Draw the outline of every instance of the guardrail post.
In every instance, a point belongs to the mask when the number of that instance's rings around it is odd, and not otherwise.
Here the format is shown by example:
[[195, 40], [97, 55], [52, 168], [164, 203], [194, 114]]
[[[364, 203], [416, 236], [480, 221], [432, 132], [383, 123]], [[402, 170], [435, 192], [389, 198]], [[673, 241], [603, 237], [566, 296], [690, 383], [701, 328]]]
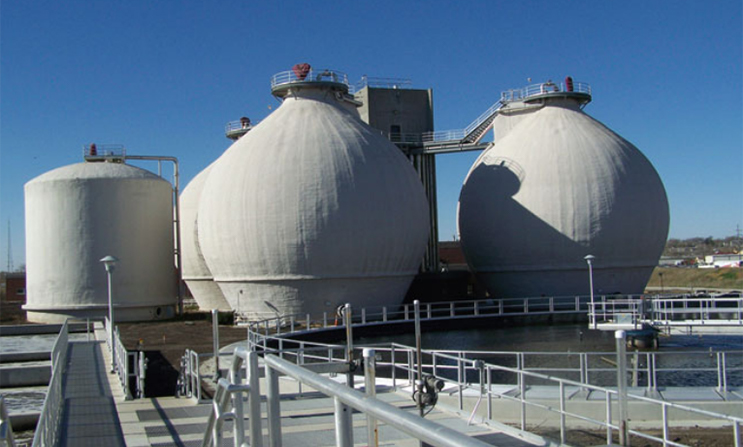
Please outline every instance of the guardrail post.
[[362, 324], [366, 324], [366, 308], [362, 308], [361, 311], [361, 319]]
[[279, 376], [278, 371], [273, 370], [267, 363], [265, 366], [265, 374], [267, 385], [267, 409], [268, 429], [269, 447], [282, 447], [280, 401]]
[[249, 423], [250, 433], [249, 435], [251, 447], [262, 447], [263, 443], [262, 427], [261, 423], [260, 392], [260, 381], [258, 359], [258, 352], [252, 351], [247, 353], [247, 370], [249, 389]]
[[662, 426], [663, 434], [663, 441], [664, 445], [666, 444], [669, 439], [668, 420], [668, 406], [664, 403], [662, 403], [662, 420], [663, 428]]
[[138, 355], [138, 383], [137, 398], [145, 398], [145, 390], [146, 376], [147, 360], [144, 352], [139, 352]]
[[464, 375], [462, 358], [463, 353], [459, 351], [457, 361], [457, 377], [458, 393], [458, 397], [459, 411], [463, 410], [463, 390], [464, 388], [463, 383]]
[[717, 352], [717, 362], [718, 384], [717, 390], [725, 393], [727, 392], [726, 371], [726, 352]]
[[338, 397], [334, 397], [335, 422], [336, 436], [336, 447], [353, 447], [353, 442], [352, 417], [352, 413], [349, 407], [347, 407]]
[[606, 402], [606, 434], [607, 438], [606, 439], [607, 445], [611, 445], [613, 442], [612, 418], [611, 399], [611, 395], [609, 392], [605, 392]]
[[414, 377], [414, 373], [415, 367], [413, 357], [413, 352], [411, 349], [407, 349], [406, 351], [408, 359], [408, 381], [410, 386], [413, 386], [415, 381]]
[[454, 302], [450, 302], [450, 317], [454, 317], [455, 315], [455, 309]]
[[395, 392], [397, 388], [396, 385], [396, 363], [395, 346], [396, 345], [392, 344], [390, 352], [391, 356], [391, 371], [392, 387]]
[[194, 367], [192, 371], [194, 374], [194, 383], [195, 395], [197, 399], [197, 403], [202, 401], [201, 389], [200, 362], [199, 354], [193, 351], [192, 352], [194, 360]]
[[219, 355], [219, 329], [218, 325], [219, 311], [218, 309], [212, 309], [212, 319], [213, 353], [215, 361], [215, 384], [221, 376], [220, 368]]
[[485, 367], [487, 390], [487, 418], [492, 420], [492, 374], [490, 366], [486, 364]]
[[385, 306], [384, 305], [382, 309], [383, 315], [383, 322], [387, 322], [387, 307]]
[[561, 380], [559, 383], [559, 395], [560, 417], [560, 435], [561, 443], [565, 445], [566, 439], [565, 440], [566, 431], [565, 403], [565, 395], [564, 384]]
[[[352, 325], [352, 311], [350, 303], [346, 303], [344, 307], [344, 318], [346, 326], [346, 336], [347, 340], [346, 351], [346, 360], [349, 364], [350, 367], [354, 360], [353, 340]], [[354, 389], [354, 376], [353, 371], [349, 371], [346, 376], [347, 378], [347, 386]]]
[[[372, 398], [376, 398], [376, 354], [374, 349], [366, 348], [363, 351], [364, 364], [365, 368], [365, 383], [366, 395]], [[378, 428], [376, 419], [371, 416], [367, 415], [367, 444], [374, 447], [378, 446], [379, 441], [378, 434]]]
[[617, 379], [618, 401], [618, 410], [619, 444], [624, 447], [629, 445], [628, 429], [627, 424], [627, 382], [626, 347], [626, 333], [622, 329], [615, 332], [617, 363]]
[[311, 328], [311, 319], [310, 314], [306, 314], [306, 330], [310, 330]]
[[587, 353], [581, 353], [579, 358], [580, 360], [580, 374], [581, 382], [587, 384], [589, 383], [588, 370], [588, 357]]

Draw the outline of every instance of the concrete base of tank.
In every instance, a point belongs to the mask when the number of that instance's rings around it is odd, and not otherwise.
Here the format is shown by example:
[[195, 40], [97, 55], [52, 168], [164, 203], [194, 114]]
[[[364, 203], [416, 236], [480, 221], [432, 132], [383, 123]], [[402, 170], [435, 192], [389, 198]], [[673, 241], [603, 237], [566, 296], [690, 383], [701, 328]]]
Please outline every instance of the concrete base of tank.
[[[39, 323], [62, 323], [68, 319], [76, 319], [80, 320], [91, 319], [95, 319], [99, 320], [108, 316], [108, 305], [102, 305], [78, 306], [62, 307], [53, 307], [45, 308], [28, 305], [22, 306], [27, 312], [27, 321]], [[117, 322], [124, 322], [160, 320], [169, 319], [175, 317], [175, 304], [167, 305], [131, 306], [124, 306], [114, 305], [114, 320]]]
[[349, 303], [355, 308], [365, 307], [370, 308], [387, 306], [391, 309], [401, 304], [415, 274], [377, 277], [297, 279], [243, 282], [231, 282], [217, 281], [225, 296], [234, 310], [251, 320], [256, 320], [296, 314], [309, 314], [319, 319], [325, 312], [329, 318], [333, 318], [339, 306]]
[[[492, 297], [504, 298], [556, 296], [569, 296], [588, 295], [590, 290], [588, 269], [587, 264], [585, 267], [564, 269], [552, 268], [521, 270], [506, 267], [497, 271], [480, 271], [476, 274], [477, 280], [486, 286]], [[628, 294], [642, 294], [654, 267], [642, 266], [637, 266], [609, 268], [598, 268], [594, 266], [593, 273], [594, 292], [599, 295]]]
[[213, 309], [217, 309], [221, 311], [233, 311], [230, 305], [224, 297], [220, 288], [211, 278], [206, 279], [198, 278], [190, 278], [184, 277], [187, 286], [202, 311], [209, 311]]

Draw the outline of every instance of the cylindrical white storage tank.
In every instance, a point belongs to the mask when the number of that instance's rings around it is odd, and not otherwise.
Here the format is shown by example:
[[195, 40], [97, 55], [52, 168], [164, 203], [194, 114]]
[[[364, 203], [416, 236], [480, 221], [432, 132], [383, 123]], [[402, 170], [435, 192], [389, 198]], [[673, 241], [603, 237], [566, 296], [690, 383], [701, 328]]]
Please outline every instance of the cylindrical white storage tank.
[[228, 311], [232, 309], [225, 299], [218, 285], [213, 281], [213, 277], [204, 259], [199, 245], [197, 220], [199, 202], [204, 185], [213, 165], [211, 165], [196, 175], [182, 192], [180, 198], [181, 238], [183, 270], [182, 274], [184, 280], [201, 310], [218, 309]]
[[636, 147], [582, 111], [578, 99], [544, 98], [544, 107], [521, 118], [511, 131], [480, 156], [471, 169], [464, 183], [459, 200], [458, 221], [462, 247], [470, 266], [494, 297], [514, 297], [580, 295], [589, 295], [588, 270], [584, 256], [593, 254], [594, 288], [597, 293], [642, 293], [665, 245], [669, 223], [668, 203], [662, 182], [651, 164]]
[[283, 104], [257, 127], [234, 144], [214, 165], [202, 193], [198, 221], [199, 241], [208, 266], [232, 307], [254, 319], [292, 313], [334, 314], [337, 306], [349, 302], [356, 306], [399, 305], [420, 265], [428, 236], [427, 203], [421, 183], [411, 165], [399, 149], [363, 122], [343, 104], [344, 85], [334, 82], [295, 82], [288, 86]]
[[100, 260], [109, 254], [119, 259], [113, 274], [113, 298], [116, 321], [148, 320], [172, 316], [177, 299], [177, 283], [174, 260], [172, 189], [168, 182], [148, 171], [121, 163], [78, 163], [59, 168], [41, 175], [25, 184], [26, 261], [27, 275], [27, 317], [29, 321], [46, 322], [59, 322], [68, 317], [105, 316], [108, 308], [107, 274]]

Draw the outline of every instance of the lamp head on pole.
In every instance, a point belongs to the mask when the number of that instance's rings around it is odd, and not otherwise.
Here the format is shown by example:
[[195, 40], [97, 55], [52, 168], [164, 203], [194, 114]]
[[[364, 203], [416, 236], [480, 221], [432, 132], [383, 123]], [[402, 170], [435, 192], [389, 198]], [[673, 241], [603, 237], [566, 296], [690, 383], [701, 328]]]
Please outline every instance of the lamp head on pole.
[[107, 272], [113, 272], [115, 265], [118, 260], [116, 257], [109, 255], [100, 260], [104, 265]]
[[592, 260], [596, 257], [590, 254], [584, 257], [584, 258], [589, 265], [593, 264], [592, 263]]

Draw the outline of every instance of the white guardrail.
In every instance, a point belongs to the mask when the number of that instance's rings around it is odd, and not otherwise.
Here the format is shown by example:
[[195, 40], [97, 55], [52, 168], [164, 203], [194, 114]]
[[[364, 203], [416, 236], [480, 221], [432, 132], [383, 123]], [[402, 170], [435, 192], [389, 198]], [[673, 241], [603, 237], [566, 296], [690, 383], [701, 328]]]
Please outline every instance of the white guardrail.
[[[366, 394], [360, 392], [274, 355], [265, 355], [264, 365], [267, 388], [266, 392], [268, 437], [270, 445], [282, 445], [279, 375], [285, 375], [321, 393], [334, 399], [334, 417], [336, 436], [336, 445], [340, 447], [350, 447], [354, 445], [351, 407], [367, 415], [367, 445], [379, 445], [378, 423], [382, 422], [432, 446], [447, 447], [482, 447], [490, 445], [449, 428], [420, 417], [375, 398], [374, 350], [366, 350], [365, 357]], [[237, 348], [228, 379], [220, 379], [202, 444], [204, 446], [221, 446], [223, 425], [226, 420], [233, 420], [234, 445], [244, 445], [245, 438], [243, 392], [248, 394], [249, 432], [250, 446], [263, 446], [258, 359], [258, 352]], [[243, 383], [243, 368], [248, 382]]]
[[334, 82], [344, 84], [349, 88], [349, 93], [352, 93], [352, 87], [349, 83], [347, 74], [336, 70], [326, 69], [311, 69], [305, 76], [301, 78], [292, 70], [280, 72], [272, 76], [271, 81], [271, 87], [274, 88], [282, 85], [300, 82]]
[[680, 297], [657, 297], [650, 296], [640, 299], [607, 299], [603, 297], [589, 305], [589, 313], [590, 327], [597, 328], [598, 324], [605, 322], [625, 323], [637, 329], [641, 328], [643, 324], [649, 324], [661, 329], [669, 329], [674, 326], [734, 326], [743, 327], [743, 298], [705, 297], [684, 296]]
[[65, 321], [53, 346], [51, 353], [52, 373], [40, 416], [35, 431], [32, 445], [35, 447], [48, 446], [50, 447], [58, 445], [59, 439], [59, 431], [64, 404], [62, 392], [62, 382], [67, 358], [69, 333], [69, 322]]
[[[126, 399], [141, 398], [145, 398], [145, 382], [146, 376], [147, 360], [144, 352], [138, 351], [129, 352], [121, 340], [119, 328], [115, 326], [114, 348], [114, 356], [116, 367], [116, 371]], [[132, 379], [134, 381], [133, 394], [131, 383]]]
[[549, 81], [544, 83], [534, 84], [518, 89], [510, 89], [501, 93], [501, 101], [507, 102], [524, 100], [530, 97], [536, 96], [544, 94], [564, 92], [575, 93], [581, 93], [591, 95], [592, 92], [590, 84], [583, 82], [573, 82], [573, 87], [571, 91], [564, 83], [557, 84]]
[[[576, 296], [574, 297], [552, 297], [520, 298], [496, 300], [477, 300], [425, 303], [421, 303], [421, 319], [426, 320], [447, 320], [478, 317], [559, 314], [564, 313], [584, 313], [588, 311], [590, 298], [586, 296]], [[277, 335], [304, 330], [312, 330], [337, 326], [344, 323], [336, 313], [330, 315], [325, 311], [320, 318], [307, 314], [284, 315], [263, 320], [249, 322], [248, 334]], [[383, 306], [363, 308], [351, 317], [354, 324], [384, 323], [393, 321], [400, 322], [414, 322], [413, 304], [406, 304], [399, 306]], [[238, 321], [241, 315], [237, 314]]]
[[180, 370], [176, 388], [176, 397], [185, 397], [193, 399], [197, 403], [203, 403], [209, 401], [203, 397], [201, 383], [206, 377], [201, 374], [201, 366], [205, 360], [214, 357], [213, 353], [198, 353], [192, 350], [187, 349], [181, 359]]
[[[460, 409], [464, 408], [464, 390], [480, 390], [480, 400], [486, 399], [488, 418], [492, 419], [492, 400], [496, 398], [520, 403], [522, 429], [527, 426], [527, 406], [557, 413], [560, 419], [561, 437], [564, 443], [567, 417], [582, 420], [606, 429], [608, 444], [620, 427], [618, 416], [612, 413], [612, 406], [617, 403], [616, 368], [594, 366], [597, 362], [610, 363], [615, 353], [523, 353], [464, 351], [423, 351], [421, 358], [422, 371], [457, 387]], [[252, 323], [248, 330], [249, 346], [253, 349], [288, 360], [305, 367], [327, 362], [352, 362], [346, 352], [349, 346], [316, 343], [287, 339], [288, 332], [328, 327], [328, 318], [324, 315], [320, 323], [314, 322], [307, 316], [303, 319], [289, 317]], [[630, 370], [634, 386], [644, 381], [644, 386], [655, 391], [663, 382], [658, 377], [665, 375], [678, 377], [681, 372], [679, 367], [663, 367], [666, 357], [674, 355], [708, 357], [712, 365], [692, 366], [683, 369], [693, 374], [705, 373], [717, 379], [717, 391], [727, 392], [729, 375], [743, 372], [741, 351], [711, 352], [666, 352], [630, 353], [625, 356], [633, 366]], [[658, 407], [664, 435], [659, 437], [643, 431], [629, 428], [626, 433], [670, 445], [681, 446], [669, 436], [675, 420], [683, 413], [716, 420], [719, 425], [732, 427], [732, 445], [741, 446], [740, 429], [743, 419], [648, 397], [628, 394], [629, 401]], [[546, 308], [557, 312], [565, 303], [554, 299], [524, 299], [485, 304], [480, 302], [471, 302], [462, 306], [467, 312], [458, 312], [458, 303], [434, 303], [426, 305], [421, 313], [421, 319], [469, 317], [483, 315], [483, 311], [498, 315], [528, 311], [543, 312]], [[397, 376], [400, 371], [408, 385], [412, 385], [416, 376], [416, 349], [406, 346], [390, 344], [373, 348], [382, 355], [376, 364], [388, 367], [393, 386], [397, 386]], [[594, 414], [580, 414], [574, 409], [568, 410], [566, 406], [566, 387], [603, 394], [605, 401], [605, 413], [600, 419]], [[391, 313], [384, 307], [381, 313], [365, 310], [348, 320], [368, 325], [371, 321], [391, 321], [391, 317], [406, 320], [413, 318], [408, 307]], [[538, 385], [552, 385], [559, 390], [559, 406], [546, 405], [543, 401], [527, 398], [527, 388]], [[538, 357], [546, 358], [577, 359], [578, 366], [529, 365], [530, 360]], [[516, 363], [515, 367], [500, 365], [469, 357], [506, 356]], [[576, 297], [568, 311], [583, 310], [585, 301]], [[555, 376], [560, 374], [577, 376], [577, 380]], [[602, 386], [592, 382], [608, 382]], [[610, 385], [612, 375], [615, 387]]]

